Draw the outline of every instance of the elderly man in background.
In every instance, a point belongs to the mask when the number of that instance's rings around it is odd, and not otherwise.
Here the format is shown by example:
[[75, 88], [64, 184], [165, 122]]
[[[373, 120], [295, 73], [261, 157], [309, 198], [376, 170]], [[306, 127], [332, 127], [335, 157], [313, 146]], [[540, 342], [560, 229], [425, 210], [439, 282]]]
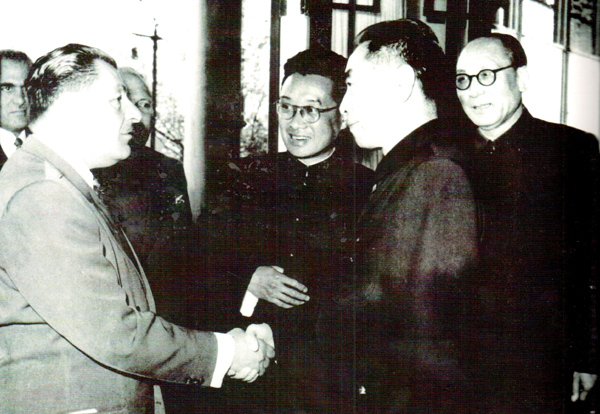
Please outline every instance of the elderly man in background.
[[27, 100], [24, 83], [31, 65], [31, 61], [25, 53], [19, 51], [9, 50], [0, 50], [0, 168], [22, 143], [24, 138], [26, 128], [29, 122], [29, 118]]
[[128, 97], [141, 113], [141, 121], [133, 124], [132, 138], [129, 144], [132, 153], [128, 158], [108, 168], [100, 169], [94, 172], [101, 186], [100, 190], [101, 196], [115, 220], [123, 227], [148, 273], [151, 282], [161, 275], [153, 275], [154, 268], [164, 270], [169, 267], [159, 265], [164, 261], [168, 261], [169, 251], [174, 248], [180, 236], [188, 231], [192, 224], [192, 216], [187, 193], [187, 183], [183, 167], [180, 162], [146, 146], [152, 126], [153, 108], [153, 98], [141, 74], [130, 68], [119, 68], [119, 73], [126, 87]]
[[454, 134], [438, 117], [444, 115], [445, 101], [451, 96], [450, 67], [434, 33], [424, 22], [408, 19], [373, 24], [358, 35], [356, 48], [347, 63], [347, 91], [340, 108], [358, 145], [365, 148], [381, 148], [384, 155], [377, 167], [375, 185], [358, 223], [358, 281], [354, 293], [339, 299], [337, 312], [322, 318], [319, 331], [326, 352], [340, 353], [349, 372], [356, 368], [355, 394], [360, 412], [421, 413], [470, 413], [477, 404], [469, 377], [468, 354], [463, 348], [462, 334], [469, 329], [463, 317], [463, 292], [468, 285], [467, 277], [476, 263], [475, 206], [466, 172], [447, 155], [452, 153]]
[[158, 381], [219, 387], [226, 373], [235, 378], [252, 381], [264, 371], [274, 353], [271, 332], [267, 325], [249, 327], [245, 334], [239, 327], [226, 334], [188, 330], [170, 323], [155, 314], [153, 298], [142, 269], [125, 235], [113, 222], [103, 204], [94, 191], [94, 178], [90, 170], [109, 166], [129, 156], [133, 125], [141, 119], [140, 111], [128, 99], [114, 60], [100, 50], [71, 43], [48, 53], [35, 62], [26, 81], [34, 136], [28, 138], [21, 149], [10, 158], [0, 173], [0, 374], [0, 412], [21, 413], [44, 412], [122, 412], [141, 413], [164, 412]]
[[528, 85], [527, 58], [519, 40], [505, 34], [492, 34], [469, 42], [459, 56], [456, 68], [456, 90], [464, 111], [474, 126], [464, 128], [472, 137], [473, 152], [470, 161], [475, 192], [482, 218], [480, 244], [481, 248], [482, 306], [480, 325], [474, 327], [481, 337], [483, 384], [496, 397], [492, 405], [511, 413], [565, 413], [568, 396], [567, 384], [572, 381], [572, 401], [583, 400], [595, 382], [597, 370], [595, 356], [597, 339], [595, 290], [598, 274], [598, 143], [594, 136], [567, 126], [549, 123], [533, 117], [523, 105], [522, 95]]

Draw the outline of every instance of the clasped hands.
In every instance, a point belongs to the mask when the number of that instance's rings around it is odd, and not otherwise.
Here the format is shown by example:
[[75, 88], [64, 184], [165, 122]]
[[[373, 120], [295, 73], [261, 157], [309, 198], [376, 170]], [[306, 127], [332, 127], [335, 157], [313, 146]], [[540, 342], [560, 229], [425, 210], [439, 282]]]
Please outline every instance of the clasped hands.
[[269, 364], [271, 358], [275, 357], [275, 346], [272, 331], [268, 324], [254, 324], [247, 327], [245, 332], [239, 328], [235, 328], [227, 333], [233, 337], [235, 344], [235, 352], [232, 364], [227, 374], [234, 379], [240, 379], [246, 382], [252, 382], [256, 380], [258, 376], [263, 375]]
[[282, 268], [277, 266], [260, 266], [254, 272], [248, 286], [248, 290], [257, 297], [275, 304], [276, 305], [286, 309], [303, 304], [311, 298], [306, 294], [308, 288], [296, 280], [285, 275]]

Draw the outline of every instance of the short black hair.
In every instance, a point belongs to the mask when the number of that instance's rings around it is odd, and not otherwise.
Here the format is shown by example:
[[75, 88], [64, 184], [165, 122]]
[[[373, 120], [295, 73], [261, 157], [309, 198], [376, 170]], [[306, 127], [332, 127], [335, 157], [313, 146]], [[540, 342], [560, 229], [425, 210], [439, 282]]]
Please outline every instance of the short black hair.
[[311, 48], [298, 53], [287, 61], [284, 66], [284, 75], [282, 85], [288, 77], [295, 73], [303, 75], [319, 75], [330, 79], [333, 83], [332, 97], [335, 102], [339, 104], [342, 100], [346, 90], [345, 79], [346, 81], [345, 70], [348, 59], [332, 51], [321, 48]]
[[110, 56], [98, 49], [80, 44], [69, 44], [52, 51], [36, 60], [31, 68], [25, 83], [30, 106], [30, 114], [32, 122], [47, 110], [61, 93], [66, 90], [76, 90], [85, 85], [91, 84], [97, 77], [95, 62], [100, 59], [117, 69], [116, 63]]
[[519, 68], [527, 65], [527, 57], [525, 52], [520, 42], [514, 37], [510, 35], [502, 33], [492, 33], [482, 37], [485, 38], [496, 39], [500, 41], [508, 56], [511, 61], [511, 63], [515, 68]]
[[387, 61], [400, 60], [412, 67], [417, 78], [421, 81], [423, 92], [426, 98], [436, 103], [438, 108], [454, 95], [454, 86], [451, 80], [453, 71], [435, 34], [429, 26], [422, 21], [411, 19], [401, 19], [397, 20], [380, 22], [368, 27], [358, 34], [355, 42], [356, 46], [368, 42], [368, 50], [366, 58], [370, 60], [382, 59]]
[[0, 62], [6, 59], [25, 64], [28, 68], [31, 67], [32, 63], [31, 59], [25, 53], [20, 51], [12, 50], [4, 49], [6, 50], [0, 50]]

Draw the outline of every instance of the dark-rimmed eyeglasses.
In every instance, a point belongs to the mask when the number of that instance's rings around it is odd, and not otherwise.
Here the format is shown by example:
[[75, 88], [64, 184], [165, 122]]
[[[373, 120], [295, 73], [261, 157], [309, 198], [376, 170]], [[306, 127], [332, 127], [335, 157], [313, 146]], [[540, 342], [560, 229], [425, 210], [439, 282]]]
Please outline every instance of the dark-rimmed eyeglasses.
[[313, 123], [317, 122], [320, 118], [321, 113], [328, 112], [338, 108], [339, 105], [329, 108], [317, 108], [313, 106], [299, 106], [279, 101], [276, 104], [276, 109], [278, 114], [281, 118], [285, 120], [289, 120], [293, 118], [298, 110], [301, 117], [305, 122], [309, 123]]
[[476, 75], [461, 74], [457, 74], [455, 82], [457, 90], [465, 90], [469, 88], [471, 84], [472, 78], [477, 78], [478, 82], [483, 86], [489, 86], [495, 83], [496, 77], [496, 73], [509, 68], [514, 67], [514, 65], [510, 65], [508, 66], [496, 69], [486, 69], [482, 70]]

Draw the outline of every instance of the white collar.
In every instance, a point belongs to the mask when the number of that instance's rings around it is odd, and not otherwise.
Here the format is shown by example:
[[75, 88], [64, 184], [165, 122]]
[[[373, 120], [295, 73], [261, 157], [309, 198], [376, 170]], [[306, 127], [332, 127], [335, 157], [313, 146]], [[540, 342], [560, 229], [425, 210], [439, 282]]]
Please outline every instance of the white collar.
[[62, 145], [59, 144], [60, 140], [56, 140], [40, 138], [34, 134], [30, 136], [34, 136], [52, 150], [73, 168], [84, 180], [88, 184], [90, 188], [94, 188], [95, 179], [91, 171], [77, 154], [73, 152], [70, 146]]
[[[0, 145], [7, 158], [11, 157], [17, 149], [15, 145], [15, 141], [17, 137], [10, 131], [0, 127]], [[24, 141], [26, 134], [24, 129], [19, 136]]]

